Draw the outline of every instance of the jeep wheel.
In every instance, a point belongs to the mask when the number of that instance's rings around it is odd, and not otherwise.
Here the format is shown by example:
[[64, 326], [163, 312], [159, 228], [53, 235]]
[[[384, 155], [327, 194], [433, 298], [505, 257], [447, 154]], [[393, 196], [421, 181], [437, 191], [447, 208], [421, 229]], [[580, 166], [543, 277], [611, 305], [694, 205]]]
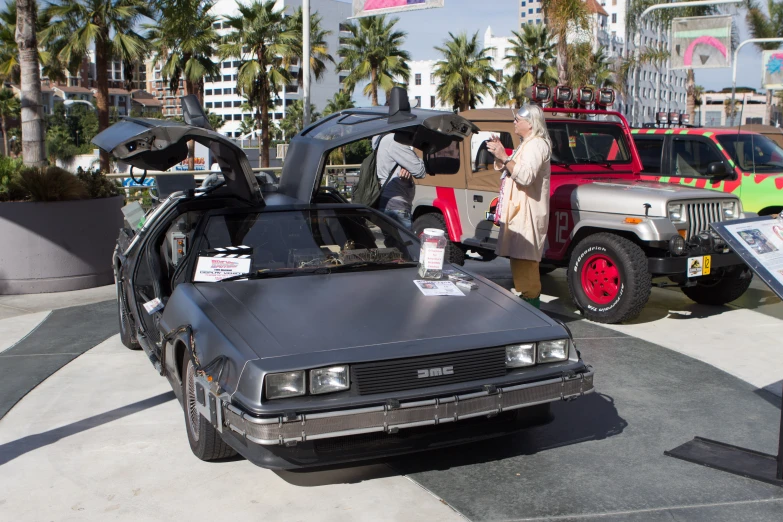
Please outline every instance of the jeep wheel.
[[120, 339], [123, 345], [132, 350], [140, 350], [141, 348], [138, 342], [135, 338], [132, 332], [131, 322], [127, 312], [127, 304], [121, 284], [117, 281], [116, 285], [117, 293], [117, 307], [119, 322]]
[[741, 270], [738, 269], [731, 272], [728, 272], [719, 277], [713, 278], [700, 278], [695, 286], [685, 287], [681, 288], [684, 294], [689, 298], [699, 304], [718, 306], [728, 303], [737, 299], [744, 294], [749, 287], [752, 280], [752, 274], [746, 274]]
[[190, 356], [186, 354], [183, 371], [182, 390], [183, 395], [185, 423], [188, 440], [193, 453], [200, 459], [206, 461], [227, 458], [236, 455], [236, 451], [223, 441], [217, 431], [196, 409], [195, 368]]
[[[428, 213], [422, 215], [415, 219], [412, 225], [413, 232], [419, 237], [425, 228], [434, 228], [442, 230], [446, 233], [446, 237], [448, 237], [448, 233], [444, 218], [441, 214], [435, 213]], [[459, 245], [449, 241], [446, 249], [445, 260], [451, 264], [460, 265], [464, 265], [465, 257], [465, 252]]]
[[651, 277], [646, 256], [640, 247], [629, 240], [611, 233], [599, 233], [581, 240], [573, 251], [570, 260], [567, 278], [570, 293], [575, 304], [586, 318], [596, 322], [613, 324], [629, 320], [637, 317], [648, 301], [651, 290]]

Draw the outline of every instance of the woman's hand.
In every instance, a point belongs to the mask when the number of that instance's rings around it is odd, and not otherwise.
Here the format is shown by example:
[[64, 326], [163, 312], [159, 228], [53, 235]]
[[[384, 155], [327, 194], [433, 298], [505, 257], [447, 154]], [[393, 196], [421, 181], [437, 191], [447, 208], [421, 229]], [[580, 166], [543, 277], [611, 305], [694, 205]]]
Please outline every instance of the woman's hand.
[[487, 141], [487, 147], [490, 153], [498, 159], [499, 161], [504, 162], [508, 157], [505, 151], [505, 147], [503, 145], [500, 141], [499, 137], [494, 136]]

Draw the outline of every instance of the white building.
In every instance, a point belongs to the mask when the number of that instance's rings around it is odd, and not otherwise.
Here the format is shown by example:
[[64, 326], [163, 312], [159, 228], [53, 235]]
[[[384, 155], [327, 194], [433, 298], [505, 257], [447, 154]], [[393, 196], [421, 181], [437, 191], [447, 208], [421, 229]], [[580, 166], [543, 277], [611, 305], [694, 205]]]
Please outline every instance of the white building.
[[436, 60], [424, 60], [422, 61], [414, 61], [408, 62], [411, 72], [410, 80], [407, 89], [408, 95], [412, 106], [415, 105], [421, 108], [426, 109], [445, 110], [450, 111], [452, 107], [447, 107], [443, 103], [437, 96], [437, 90], [439, 83], [434, 74]]
[[[730, 106], [731, 92], [706, 92], [701, 95], [701, 105], [696, 107], [695, 124], [700, 124], [705, 127], [726, 126], [732, 122], [727, 112]], [[766, 124], [766, 93], [736, 93], [735, 97], [736, 113], [735, 123], [740, 124]]]
[[[243, 97], [237, 92], [237, 75], [240, 62], [238, 57], [220, 62], [221, 74], [219, 78], [206, 78], [204, 102], [207, 109], [222, 116], [226, 122], [219, 132], [231, 137], [239, 137], [239, 127], [242, 119], [251, 117], [252, 113], [242, 110]], [[339, 64], [338, 50], [340, 37], [348, 34], [342, 30], [351, 14], [351, 4], [334, 0], [310, 0], [311, 13], [317, 13], [321, 18], [322, 29], [332, 31], [326, 40], [330, 53]], [[310, 83], [311, 102], [319, 112], [323, 111], [327, 103], [341, 87], [345, 75], [338, 72], [335, 65], [327, 64], [328, 69], [320, 83], [313, 78]], [[286, 108], [294, 100], [301, 99], [303, 94], [300, 86], [295, 82], [285, 87], [275, 102], [274, 110], [270, 111], [273, 121], [279, 121], [284, 117]], [[211, 12], [221, 16], [234, 16], [238, 13], [236, 0], [218, 0]], [[276, 0], [276, 9], [284, 9], [289, 16], [302, 5], [301, 0]], [[222, 28], [222, 22], [216, 22], [215, 27], [221, 36], [227, 34], [229, 30]], [[295, 78], [299, 70], [299, 64], [289, 70]]]
[[517, 26], [520, 28], [526, 25], [540, 24], [544, 23], [542, 9], [541, 0], [520, 0], [520, 3], [518, 13], [518, 22]]

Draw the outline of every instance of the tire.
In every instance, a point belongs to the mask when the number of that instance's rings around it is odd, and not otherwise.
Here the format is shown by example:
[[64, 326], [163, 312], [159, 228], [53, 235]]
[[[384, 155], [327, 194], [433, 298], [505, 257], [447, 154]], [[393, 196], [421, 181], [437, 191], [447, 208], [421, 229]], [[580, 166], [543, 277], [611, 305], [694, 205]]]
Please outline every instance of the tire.
[[586, 318], [596, 322], [612, 324], [630, 320], [638, 316], [648, 301], [651, 290], [651, 276], [648, 269], [647, 257], [641, 248], [629, 240], [611, 233], [598, 233], [581, 240], [571, 254], [567, 278], [569, 291], [576, 306]]
[[127, 303], [121, 283], [117, 282], [117, 307], [119, 323], [120, 340], [124, 346], [132, 350], [140, 350], [141, 348], [138, 342], [135, 338], [132, 332], [131, 321], [127, 314]]
[[[435, 228], [445, 231], [448, 238], [448, 231], [443, 216], [438, 213], [427, 213], [416, 218], [412, 225], [413, 232], [418, 236], [422, 233], [425, 228]], [[449, 240], [445, 254], [445, 261], [457, 265], [464, 265], [465, 259], [465, 252], [459, 245]]]
[[683, 287], [681, 289], [686, 296], [695, 302], [700, 304], [718, 306], [726, 304], [737, 299], [744, 294], [751, 284], [752, 278], [752, 274], [748, 277], [742, 278], [743, 270], [737, 270], [729, 272], [718, 278], [712, 278], [700, 279], [695, 286]]
[[182, 392], [186, 431], [191, 450], [195, 456], [204, 461], [209, 461], [228, 458], [237, 455], [236, 451], [223, 441], [216, 429], [195, 409], [196, 398], [195, 393], [195, 368], [190, 357], [187, 353], [183, 365]]
[[557, 269], [557, 267], [549, 265], [541, 265], [540, 263], [539, 267], [539, 271], [540, 275], [546, 275], [552, 272]]

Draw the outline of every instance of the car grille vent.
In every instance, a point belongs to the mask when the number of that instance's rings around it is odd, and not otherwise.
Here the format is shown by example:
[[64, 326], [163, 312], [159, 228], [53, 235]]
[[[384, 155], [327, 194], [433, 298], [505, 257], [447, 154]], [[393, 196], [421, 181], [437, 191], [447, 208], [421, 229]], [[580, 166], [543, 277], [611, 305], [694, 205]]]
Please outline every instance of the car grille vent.
[[702, 231], [709, 230], [709, 223], [718, 222], [722, 221], [722, 206], [721, 202], [699, 202], [697, 203], [689, 203], [685, 204], [685, 215], [688, 223], [687, 238], [685, 239], [690, 239]]
[[[505, 363], [505, 346], [483, 349], [421, 357], [383, 361], [353, 365], [351, 369], [353, 381], [360, 395], [394, 392], [504, 376], [506, 372]], [[420, 378], [421, 370], [426, 370], [429, 376]]]

